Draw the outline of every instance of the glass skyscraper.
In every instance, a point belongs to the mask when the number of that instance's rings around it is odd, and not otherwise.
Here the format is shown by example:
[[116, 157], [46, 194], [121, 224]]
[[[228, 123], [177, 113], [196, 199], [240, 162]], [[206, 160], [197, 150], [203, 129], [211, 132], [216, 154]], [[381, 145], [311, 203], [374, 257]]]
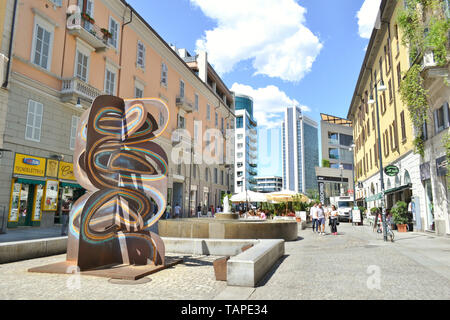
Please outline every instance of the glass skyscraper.
[[283, 180], [283, 189], [304, 193], [311, 189], [317, 190], [317, 181], [315, 171], [315, 167], [319, 165], [318, 125], [315, 121], [302, 114], [300, 107], [288, 107], [285, 111], [285, 116], [282, 125], [282, 158]]

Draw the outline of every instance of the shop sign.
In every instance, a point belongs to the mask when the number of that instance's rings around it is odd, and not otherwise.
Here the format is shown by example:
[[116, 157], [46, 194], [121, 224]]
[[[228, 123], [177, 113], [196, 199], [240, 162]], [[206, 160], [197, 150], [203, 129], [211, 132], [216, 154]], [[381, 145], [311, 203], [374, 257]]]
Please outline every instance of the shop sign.
[[324, 184], [323, 182], [319, 182], [318, 186], [319, 188], [319, 200], [321, 203], [325, 203], [325, 199]]
[[444, 156], [437, 159], [436, 160], [436, 164], [437, 176], [446, 176], [447, 174], [447, 168], [448, 162], [447, 157], [445, 154]]
[[22, 154], [16, 154], [15, 157], [14, 168], [13, 172], [16, 174], [35, 176], [44, 176], [45, 174], [46, 163], [46, 159]]
[[430, 163], [428, 162], [420, 165], [420, 173], [421, 181], [432, 179], [431, 178]]
[[46, 174], [47, 177], [57, 178], [58, 176], [58, 160], [47, 159], [47, 163]]
[[62, 160], [59, 165], [58, 177], [59, 179], [72, 180], [76, 180], [73, 170], [73, 163], [66, 162], [62, 162]]
[[391, 176], [396, 176], [399, 172], [399, 168], [397, 166], [393, 165], [388, 165], [390, 166], [385, 167], [384, 171], [386, 175]]

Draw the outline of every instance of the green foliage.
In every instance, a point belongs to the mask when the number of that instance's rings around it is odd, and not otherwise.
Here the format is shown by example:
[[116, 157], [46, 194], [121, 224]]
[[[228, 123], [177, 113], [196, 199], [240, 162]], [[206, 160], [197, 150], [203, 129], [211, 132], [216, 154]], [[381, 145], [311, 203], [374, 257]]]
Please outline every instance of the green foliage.
[[310, 200], [311, 199], [313, 201], [319, 202], [320, 201], [319, 198], [319, 193], [317, 189], [310, 189], [308, 190], [307, 190], [306, 194]]
[[303, 197], [302, 195], [296, 195], [292, 197], [293, 199], [293, 201], [292, 206], [294, 211], [306, 211], [306, 209], [308, 206], [309, 205], [305, 202], [301, 201]]
[[[434, 54], [434, 58], [439, 66], [443, 66], [447, 64], [447, 50], [450, 22], [446, 17], [443, 10], [442, 1], [436, 0], [405, 0], [406, 8], [400, 11], [397, 18], [398, 24], [403, 33], [402, 44], [409, 48], [410, 59], [414, 64], [404, 76], [400, 86], [400, 95], [402, 100], [408, 107], [410, 117], [416, 132], [416, 136], [413, 141], [415, 152], [424, 157], [424, 145], [422, 127], [428, 117], [427, 116], [429, 108], [429, 96], [428, 92], [424, 87], [424, 80], [421, 75], [422, 67], [417, 63], [419, 58], [427, 51], [432, 50]], [[425, 12], [432, 13], [427, 25], [424, 22], [424, 16]]]
[[370, 210], [371, 214], [374, 214], [380, 212], [379, 208], [375, 207], [372, 207]]
[[406, 203], [402, 201], [398, 201], [395, 205], [391, 210], [393, 221], [396, 224], [406, 224], [410, 222], [410, 221], [407, 210], [407, 205]]
[[322, 167], [330, 168], [330, 161], [326, 159], [322, 159]]

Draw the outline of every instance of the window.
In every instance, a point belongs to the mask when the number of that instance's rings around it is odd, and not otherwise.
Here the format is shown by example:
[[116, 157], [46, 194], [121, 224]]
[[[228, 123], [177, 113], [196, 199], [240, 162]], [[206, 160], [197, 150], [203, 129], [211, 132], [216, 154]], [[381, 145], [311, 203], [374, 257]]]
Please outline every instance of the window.
[[136, 85], [135, 90], [135, 98], [143, 98], [143, 91], [140, 87], [139, 89]]
[[242, 149], [243, 147], [243, 143], [238, 143], [237, 147], [239, 148], [237, 149]]
[[405, 114], [403, 110], [400, 114], [401, 128], [401, 132], [402, 142], [406, 141], [406, 131], [405, 118]]
[[205, 179], [208, 183], [209, 179], [208, 168], [205, 168]]
[[242, 139], [243, 138], [243, 134], [238, 134], [237, 137], [238, 139]]
[[211, 105], [207, 104], [207, 120], [210, 120], [210, 106]]
[[375, 132], [375, 108], [372, 112], [372, 128]]
[[329, 158], [332, 159], [339, 159], [339, 150], [336, 148], [330, 148], [329, 151]]
[[77, 50], [77, 56], [76, 73], [76, 77], [85, 82], [88, 82], [88, 70], [89, 56], [86, 55]]
[[163, 62], [161, 65], [161, 84], [166, 87], [168, 86], [168, 70], [167, 65]]
[[237, 153], [237, 157], [240, 158], [244, 157], [243, 156], [243, 154], [244, 153], [241, 152]]
[[450, 117], [449, 110], [449, 106], [447, 102], [438, 109], [434, 111], [435, 132], [436, 133], [438, 133], [445, 129], [449, 127]]
[[111, 71], [107, 68], [106, 70], [105, 81], [105, 90], [106, 94], [111, 95], [115, 95], [116, 83], [116, 73]]
[[118, 32], [119, 28], [119, 24], [111, 17], [110, 16], [109, 25], [109, 32], [110, 32], [112, 36], [109, 38], [108, 43], [115, 48], [118, 49], [118, 38], [119, 34]]
[[236, 117], [236, 127], [237, 129], [242, 128], [243, 128], [243, 117]]
[[146, 49], [144, 44], [140, 41], [138, 41], [137, 50], [137, 66], [143, 69], [145, 69], [145, 57]]
[[400, 89], [400, 87], [402, 79], [401, 72], [401, 68], [400, 63], [398, 63], [397, 68], [398, 85], [398, 89]]
[[35, 26], [34, 43], [33, 55], [32, 59], [33, 63], [45, 69], [50, 70], [50, 58], [52, 42], [52, 32], [51, 32], [38, 23], [37, 22]]
[[79, 123], [80, 118], [76, 116], [72, 116], [71, 127], [70, 145], [70, 149], [73, 150], [75, 149], [75, 145], [77, 128]]
[[164, 125], [165, 119], [163, 114], [161, 110], [159, 113], [159, 125], [162, 126]]
[[218, 169], [216, 168], [214, 168], [214, 183], [217, 184], [218, 182]]
[[50, 0], [54, 5], [58, 7], [62, 7], [62, 0]]
[[184, 130], [185, 126], [185, 118], [183, 116], [179, 115], [178, 118], [178, 128], [183, 128]]
[[43, 105], [40, 103], [29, 99], [28, 108], [27, 121], [25, 135], [25, 139], [35, 141], [40, 143], [41, 130], [43, 111]]
[[199, 98], [198, 94], [195, 94], [195, 104], [194, 108], [195, 106], [195, 111], [199, 111]]
[[182, 99], [185, 95], [185, 86], [184, 81], [180, 80], [180, 90], [179, 94]]
[[393, 98], [392, 86], [392, 82], [389, 78], [388, 84], [389, 100], [391, 103]]
[[219, 113], [215, 112], [215, 127], [218, 128], [218, 114]]

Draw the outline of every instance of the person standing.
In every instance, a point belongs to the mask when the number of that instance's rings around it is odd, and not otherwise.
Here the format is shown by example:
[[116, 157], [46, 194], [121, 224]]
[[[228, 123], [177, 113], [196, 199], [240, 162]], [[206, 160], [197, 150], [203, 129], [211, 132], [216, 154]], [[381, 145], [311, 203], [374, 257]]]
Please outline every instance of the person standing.
[[171, 218], [171, 214], [172, 208], [169, 203], [168, 205], [167, 203], [166, 210], [166, 214], [165, 219], [169, 219]]
[[72, 208], [72, 199], [70, 198], [66, 199], [68, 200], [63, 201], [62, 210], [61, 220], [62, 224], [61, 235], [64, 236], [68, 235], [68, 231], [69, 217], [70, 212]]
[[336, 209], [335, 205], [332, 205], [331, 208], [330, 216], [331, 232], [333, 235], [337, 235], [337, 226], [338, 214], [339, 214], [337, 210]]
[[320, 202], [316, 210], [317, 212], [318, 226], [320, 233], [318, 234], [322, 235], [325, 235], [325, 213], [321, 203]]
[[181, 208], [178, 203], [177, 203], [175, 207], [175, 218], [179, 218], [180, 217], [181, 209]]
[[313, 233], [316, 232], [318, 232], [317, 215], [317, 204], [316, 202], [310, 210], [310, 214], [312, 221], [312, 229]]
[[197, 207], [197, 214], [199, 218], [201, 214], [202, 216], [202, 207], [200, 203], [199, 203]]

